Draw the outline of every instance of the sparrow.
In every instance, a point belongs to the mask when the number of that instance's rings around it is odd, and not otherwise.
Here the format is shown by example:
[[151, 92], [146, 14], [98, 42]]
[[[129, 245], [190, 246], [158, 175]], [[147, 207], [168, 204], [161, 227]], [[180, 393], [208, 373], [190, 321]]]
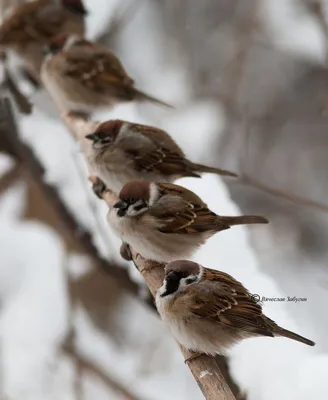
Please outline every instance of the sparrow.
[[24, 65], [32, 76], [37, 80], [44, 57], [44, 48], [51, 38], [59, 33], [74, 34], [83, 35], [85, 30], [84, 18], [87, 12], [83, 4], [82, 0], [38, 0], [16, 5], [0, 26], [0, 46], [6, 49], [13, 50], [22, 60]]
[[173, 139], [164, 131], [151, 126], [142, 125], [120, 120], [110, 120], [100, 124], [94, 133], [86, 135], [86, 138], [92, 141], [92, 149], [88, 157], [89, 164], [96, 175], [102, 179], [107, 187], [118, 193], [124, 184], [134, 179], [146, 179], [156, 181], [170, 182], [183, 177], [201, 177], [199, 173], [206, 172], [214, 173], [224, 176], [238, 177], [234, 173], [221, 169], [194, 163], [188, 160], [183, 152]]
[[41, 72], [42, 80], [57, 102], [70, 111], [87, 114], [96, 109], [112, 106], [121, 102], [137, 100], [146, 100], [170, 107], [166, 104], [142, 92], [135, 88], [133, 79], [129, 77], [117, 56], [105, 47], [76, 35], [59, 35], [52, 39], [46, 51], [47, 55], [42, 66]]
[[124, 185], [119, 194], [118, 201], [114, 201], [108, 212], [107, 218], [110, 225], [118, 236], [145, 259], [160, 262], [169, 262], [181, 258], [189, 258], [210, 237], [216, 233], [229, 228], [234, 225], [247, 224], [268, 223], [267, 219], [261, 216], [248, 215], [244, 216], [220, 216], [211, 211], [203, 201], [193, 192], [183, 187], [168, 183], [160, 183], [143, 180], [133, 180]]
[[203, 353], [210, 355], [222, 354], [233, 345], [244, 339], [258, 336], [277, 337], [285, 337], [314, 347], [314, 342], [279, 326], [272, 320], [263, 314], [261, 305], [242, 284], [226, 273], [204, 267], [192, 261], [178, 260], [166, 265], [164, 280], [156, 295], [156, 305], [161, 318], [168, 326], [176, 340], [185, 348], [198, 354]]

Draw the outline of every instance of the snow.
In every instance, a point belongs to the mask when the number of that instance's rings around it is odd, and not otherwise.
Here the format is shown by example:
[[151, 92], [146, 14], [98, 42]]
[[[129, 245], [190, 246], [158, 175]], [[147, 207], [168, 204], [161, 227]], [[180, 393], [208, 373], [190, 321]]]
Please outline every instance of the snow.
[[199, 377], [201, 379], [209, 375], [213, 375], [213, 374], [206, 370], [204, 371], [202, 371]]
[[[38, 222], [21, 221], [26, 201], [26, 190], [24, 183], [18, 183], [0, 198], [0, 286], [1, 394], [8, 400], [74, 399], [75, 364], [68, 357], [58, 354], [68, 330], [70, 319], [70, 307], [66, 289], [67, 274], [76, 281], [91, 270], [90, 260], [79, 254], [68, 254], [55, 231]], [[231, 350], [229, 359], [232, 375], [250, 400], [301, 400], [326, 398], [326, 384], [328, 376], [328, 358], [325, 352], [328, 323], [325, 319], [327, 299], [326, 287], [318, 287], [316, 282], [325, 276], [308, 261], [295, 256], [291, 247], [291, 263], [282, 260], [278, 249], [274, 255], [278, 273], [286, 284], [278, 287], [275, 276], [264, 273], [263, 264], [272, 240], [264, 225], [250, 228], [262, 247], [261, 258], [254, 253], [248, 229], [237, 226], [213, 237], [193, 258], [205, 266], [228, 272], [243, 283], [251, 292], [268, 297], [307, 296], [307, 303], [265, 302], [264, 312], [282, 326], [317, 341], [317, 347], [311, 348], [284, 338], [262, 338], [246, 340]], [[223, 127], [224, 116], [211, 100], [199, 100], [188, 104], [191, 94], [188, 71], [183, 59], [174, 57], [162, 35], [155, 5], [146, 0], [116, 43], [119, 53], [131, 74], [136, 77], [139, 87], [176, 106], [174, 110], [128, 104], [98, 115], [100, 119], [117, 118], [156, 125], [170, 132], [191, 159], [210, 164], [214, 161], [213, 138]], [[159, 319], [145, 307], [127, 294], [117, 300], [107, 334], [97, 328], [81, 304], [73, 312], [73, 322], [76, 329], [76, 346], [80, 353], [142, 399], [202, 399], [201, 394], [183, 361], [177, 346]], [[93, 195], [86, 180], [86, 169], [80, 150], [59, 120], [55, 118], [43, 96], [38, 94], [34, 99], [37, 105], [32, 116], [22, 118], [20, 122], [21, 137], [31, 145], [46, 169], [45, 180], [56, 186], [65, 202], [78, 220], [82, 229], [89, 229], [101, 254], [126, 267], [117, 253], [121, 241], [111, 233], [105, 221], [106, 206]], [[323, 43], [314, 21], [306, 15], [297, 20], [290, 2], [264, 2], [263, 15], [267, 16], [269, 28], [282, 48], [295, 50], [298, 55], [320, 62], [323, 58]], [[204, 175], [203, 179], [182, 179], [178, 183], [193, 190], [208, 203], [211, 209], [222, 215], [238, 215], [240, 211], [232, 201], [222, 180], [211, 175]], [[95, 37], [119, 9], [120, 1], [88, 0], [85, 6], [91, 11], [88, 26], [89, 37]], [[116, 392], [112, 392], [96, 376], [85, 374], [83, 385], [86, 399], [95, 398], [101, 400], [124, 398]], [[301, 275], [304, 283], [302, 291], [293, 282], [294, 270], [289, 267], [299, 261], [303, 264], [297, 273]], [[14, 164], [10, 158], [0, 155], [0, 173], [7, 170]], [[133, 265], [128, 265], [132, 276], [141, 284], [142, 279]], [[288, 246], [289, 239], [281, 233], [281, 246]], [[207, 376], [210, 371], [202, 371], [200, 378]], [[298, 39], [302, 28], [302, 46]]]
[[56, 364], [56, 357], [57, 349], [67, 329], [67, 300], [63, 267], [63, 260], [64, 256], [63, 247], [57, 235], [41, 224], [32, 222], [21, 223], [17, 221], [6, 225], [6, 229], [1, 231], [0, 236], [1, 249], [0, 292], [2, 307], [0, 318], [0, 329], [2, 369], [2, 386], [3, 394], [11, 399], [31, 399], [35, 400], [49, 398], [48, 394], [52, 392], [53, 368]]

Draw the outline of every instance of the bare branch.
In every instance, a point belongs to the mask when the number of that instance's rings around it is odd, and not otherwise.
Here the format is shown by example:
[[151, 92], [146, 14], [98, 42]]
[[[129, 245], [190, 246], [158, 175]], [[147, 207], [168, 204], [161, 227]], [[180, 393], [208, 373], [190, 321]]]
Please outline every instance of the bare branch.
[[[80, 379], [82, 378], [84, 373], [92, 374], [99, 378], [107, 387], [118, 394], [118, 395], [127, 400], [143, 400], [135, 394], [124, 386], [113, 377], [109, 375], [108, 371], [105, 372], [91, 361], [80, 354], [78, 352], [72, 342], [67, 342], [63, 348], [64, 353], [72, 358], [76, 365], [76, 367], [79, 372]], [[77, 390], [81, 395], [80, 381]]]
[[57, 215], [60, 226], [74, 242], [76, 248], [83, 252], [86, 252], [92, 258], [94, 265], [100, 268], [113, 278], [119, 280], [124, 288], [136, 295], [138, 291], [138, 285], [131, 281], [126, 270], [112, 262], [110, 262], [101, 257], [97, 249], [94, 245], [90, 233], [85, 230], [81, 232], [81, 227], [79, 223], [63, 203], [55, 188], [45, 182], [43, 178], [44, 173], [44, 169], [31, 149], [20, 140], [8, 99], [0, 99], [0, 137], [9, 143], [11, 152], [25, 168], [25, 171], [29, 173], [33, 180], [39, 187], [45, 198]]
[[296, 195], [292, 193], [287, 192], [281, 189], [272, 187], [262, 183], [251, 177], [243, 173], [236, 182], [237, 183], [244, 184], [269, 194], [276, 197], [292, 202], [300, 205], [314, 208], [320, 210], [324, 212], [328, 212], [328, 205], [323, 203], [318, 202], [310, 199], [301, 197]]
[[[188, 366], [204, 395], [207, 400], [213, 400], [217, 399], [228, 400], [236, 399], [234, 395], [218, 365], [215, 358], [206, 355], [202, 355], [187, 362]], [[131, 249], [133, 257], [133, 261], [143, 276], [148, 287], [155, 298], [156, 293], [162, 284], [164, 277], [164, 264], [158, 263], [144, 259], [138, 254], [137, 254]], [[117, 195], [108, 189], [103, 192], [103, 198], [110, 208], [113, 206], [117, 200]], [[181, 347], [181, 351], [186, 361], [192, 355], [189, 351]]]

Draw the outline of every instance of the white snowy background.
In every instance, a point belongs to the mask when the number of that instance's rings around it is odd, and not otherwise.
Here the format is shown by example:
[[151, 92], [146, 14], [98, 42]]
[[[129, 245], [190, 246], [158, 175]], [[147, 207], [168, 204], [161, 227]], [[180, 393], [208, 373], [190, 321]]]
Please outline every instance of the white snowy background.
[[[26, 204], [26, 186], [20, 181], [0, 198], [0, 397], [6, 400], [77, 400], [76, 383], [77, 365], [59, 350], [73, 323], [75, 330], [75, 342], [80, 353], [131, 392], [135, 399], [154, 400], [169, 399], [188, 400], [201, 399], [202, 395], [188, 370], [176, 345], [158, 318], [140, 302], [127, 295], [120, 296], [110, 317], [106, 333], [98, 328], [81, 304], [72, 313], [67, 288], [67, 273], [76, 281], [91, 269], [87, 259], [67, 252], [62, 240], [54, 230], [38, 222], [20, 220]], [[195, 255], [194, 259], [206, 266], [230, 273], [253, 292], [268, 297], [298, 296], [307, 298], [307, 303], [265, 303], [264, 312], [281, 325], [316, 341], [317, 346], [312, 348], [284, 339], [255, 339], [244, 341], [228, 354], [231, 374], [249, 400], [288, 400], [327, 399], [328, 359], [326, 334], [328, 327], [328, 282], [327, 259], [306, 258], [294, 245], [299, 232], [289, 228], [286, 220], [286, 231], [277, 231], [268, 227], [235, 228], [214, 237]], [[165, 34], [156, 2], [144, 0], [117, 38], [115, 48], [123, 63], [142, 89], [176, 106], [175, 110], [165, 110], [149, 105], [122, 105], [98, 118], [118, 118], [155, 125], [168, 131], [194, 161], [217, 162], [217, 141], [225, 125], [225, 114], [216, 101], [204, 96], [195, 100], [192, 93], [191, 66]], [[22, 137], [31, 145], [46, 168], [46, 180], [57, 186], [62, 197], [83, 225], [93, 232], [95, 241], [102, 254], [129, 268], [132, 276], [141, 282], [133, 266], [124, 265], [118, 254], [119, 240], [112, 235], [105, 223], [106, 207], [93, 196], [83, 175], [83, 160], [78, 147], [51, 108], [44, 93], [31, 96], [36, 105], [31, 116], [19, 118]], [[262, 1], [261, 17], [271, 38], [282, 51], [291, 52], [297, 58], [319, 64], [324, 64], [325, 42], [317, 22], [308, 14], [300, 12], [292, 0]], [[231, 199], [227, 186], [217, 177], [206, 175], [201, 179], [183, 179], [179, 183], [195, 191], [219, 214], [228, 215], [242, 212]], [[88, 19], [88, 36], [92, 38], [101, 33], [122, 3], [117, 0], [84, 0], [90, 13]], [[132, 398], [109, 388], [94, 374], [84, 374], [81, 398], [103, 400]], [[11, 167], [12, 161], [6, 156], [0, 155], [0, 170], [2, 174]], [[97, 220], [103, 222], [103, 229], [98, 229]], [[194, 27], [186, 24], [187, 35]]]

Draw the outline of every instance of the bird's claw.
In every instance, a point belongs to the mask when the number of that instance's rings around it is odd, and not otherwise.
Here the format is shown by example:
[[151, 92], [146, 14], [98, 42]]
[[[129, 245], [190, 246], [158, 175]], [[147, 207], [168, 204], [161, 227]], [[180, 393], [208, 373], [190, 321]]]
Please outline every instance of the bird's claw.
[[123, 259], [127, 261], [132, 261], [133, 259], [131, 250], [129, 244], [125, 242], [122, 242], [120, 249], [120, 254]]
[[103, 194], [106, 189], [106, 185], [104, 183], [100, 178], [96, 178], [95, 182], [93, 182], [92, 189], [95, 195], [100, 199], [104, 198], [103, 197]]

